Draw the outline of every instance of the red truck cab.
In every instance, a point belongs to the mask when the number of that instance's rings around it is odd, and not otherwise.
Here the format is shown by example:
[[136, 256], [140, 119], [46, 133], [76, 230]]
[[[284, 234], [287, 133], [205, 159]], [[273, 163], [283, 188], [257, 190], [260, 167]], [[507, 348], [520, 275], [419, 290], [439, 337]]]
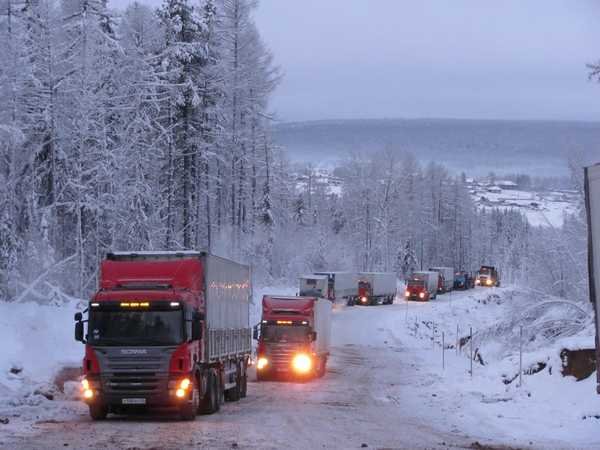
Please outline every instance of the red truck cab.
[[[83, 313], [76, 313], [75, 339], [85, 343], [85, 355], [83, 361], [83, 396], [94, 420], [104, 419], [109, 413], [125, 413], [132, 409], [149, 408], [168, 408], [177, 410], [182, 418], [192, 420], [198, 412], [211, 413], [218, 411], [221, 397], [236, 400], [246, 394], [246, 366], [251, 350], [248, 320], [250, 283], [248, 267], [202, 252], [110, 253], [101, 264], [99, 289], [91, 299], [87, 311], [89, 319], [83, 320]], [[87, 334], [83, 329], [87, 321]]]
[[329, 345], [332, 307], [329, 300], [311, 297], [263, 296], [262, 305], [262, 320], [255, 328], [254, 336], [257, 341], [257, 379], [260, 381], [269, 377], [281, 376], [295, 378], [304, 378], [324, 375], [329, 354]]

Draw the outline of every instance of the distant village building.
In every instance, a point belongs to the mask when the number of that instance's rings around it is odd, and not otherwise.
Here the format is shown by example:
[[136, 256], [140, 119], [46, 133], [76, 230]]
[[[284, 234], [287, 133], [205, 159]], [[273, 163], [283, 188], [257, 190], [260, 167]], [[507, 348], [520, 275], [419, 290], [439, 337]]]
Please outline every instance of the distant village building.
[[514, 182], [509, 180], [500, 180], [496, 182], [496, 186], [503, 190], [516, 190], [518, 189], [518, 185]]

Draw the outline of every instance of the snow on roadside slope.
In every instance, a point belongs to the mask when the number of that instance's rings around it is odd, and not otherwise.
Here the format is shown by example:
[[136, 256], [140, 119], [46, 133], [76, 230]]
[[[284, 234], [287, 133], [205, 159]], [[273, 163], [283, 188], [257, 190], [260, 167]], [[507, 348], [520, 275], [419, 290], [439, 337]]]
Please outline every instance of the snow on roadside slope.
[[[540, 325], [551, 323], [559, 315], [569, 311], [572, 318], [577, 319], [571, 305], [518, 289], [480, 289], [443, 295], [428, 303], [406, 302], [400, 299], [391, 307], [365, 307], [347, 308], [334, 322], [333, 338], [335, 345], [355, 345], [402, 350], [406, 364], [414, 365], [421, 375], [418, 382], [411, 383], [411, 389], [402, 391], [402, 407], [413, 410], [416, 419], [435, 424], [438, 429], [455, 430], [484, 441], [514, 446], [533, 446], [537, 448], [600, 448], [600, 420], [600, 397], [595, 394], [595, 374], [580, 382], [561, 375], [560, 351], [564, 347], [588, 348], [593, 345], [593, 333], [585, 324], [577, 330], [568, 319], [563, 334], [547, 333], [551, 329]], [[518, 377], [508, 384], [503, 381], [518, 376], [518, 337], [515, 345], [514, 327], [524, 326], [525, 340], [523, 362], [524, 369], [542, 362], [547, 365], [539, 373], [523, 376], [523, 387], [518, 388]], [[460, 327], [459, 338], [467, 336], [472, 326], [474, 334], [474, 350], [479, 349], [485, 365], [474, 362], [472, 379], [469, 373], [470, 366], [468, 342], [458, 355], [455, 348], [457, 323]], [[446, 345], [445, 360], [442, 368], [442, 331]], [[560, 313], [554, 308], [564, 308]]]
[[81, 364], [82, 345], [74, 340], [74, 325], [73, 316], [77, 309], [77, 302], [73, 301], [60, 306], [40, 305], [34, 302], [20, 303], [10, 303], [0, 302], [0, 340], [2, 347], [0, 354], [0, 400], [36, 385], [48, 383], [59, 369], [66, 366], [77, 366]]

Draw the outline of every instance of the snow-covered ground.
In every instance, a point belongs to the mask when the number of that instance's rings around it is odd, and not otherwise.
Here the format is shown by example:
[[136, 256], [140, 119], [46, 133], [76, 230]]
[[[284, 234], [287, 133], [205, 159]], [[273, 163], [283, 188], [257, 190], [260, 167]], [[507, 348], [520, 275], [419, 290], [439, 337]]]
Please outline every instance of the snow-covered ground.
[[81, 365], [82, 346], [74, 340], [74, 324], [73, 315], [78, 309], [78, 302], [71, 302], [58, 306], [43, 306], [36, 303], [10, 303], [0, 302], [0, 342], [2, 343], [0, 353], [0, 405], [9, 397], [14, 403], [25, 396], [32, 402], [38, 401], [32, 392], [51, 381], [61, 368]]
[[[593, 343], [588, 311], [570, 303], [513, 288], [480, 289], [443, 295], [428, 303], [405, 302], [398, 298], [393, 306], [349, 307], [337, 304], [334, 310], [332, 355], [326, 377], [307, 383], [251, 383], [248, 397], [238, 403], [226, 404], [218, 415], [200, 417], [192, 424], [161, 417], [115, 418], [101, 424], [89, 420], [85, 407], [68, 394], [57, 395], [53, 401], [37, 394], [35, 402], [26, 402], [27, 388], [44, 381], [60, 364], [78, 362], [83, 348], [72, 340], [72, 306], [40, 308], [33, 305], [0, 305], [2, 337], [16, 349], [0, 353], [0, 365], [3, 387], [0, 393], [0, 418], [10, 419], [8, 424], [0, 424], [0, 448], [57, 448], [67, 444], [72, 448], [178, 448], [194, 446], [209, 448], [360, 448], [363, 444], [377, 448], [480, 448], [476, 444], [524, 448], [600, 448], [600, 397], [595, 394], [595, 376], [579, 382], [561, 375], [560, 349], [592, 347]], [[547, 365], [539, 373], [523, 376], [523, 386], [518, 385], [519, 359], [519, 327], [523, 326], [523, 365], [525, 369], [542, 362]], [[457, 324], [463, 341], [473, 327], [473, 350], [480, 355], [470, 376], [469, 342], [456, 352]], [[257, 318], [260, 296], [265, 293], [294, 294], [295, 288], [280, 287], [256, 290], [253, 320]], [[23, 366], [21, 381], [6, 373], [14, 366]], [[30, 351], [15, 351], [24, 342], [31, 346]], [[37, 359], [42, 363], [38, 370], [33, 367]]]
[[486, 208], [515, 209], [522, 211], [525, 215], [532, 226], [544, 226], [561, 227], [563, 223], [563, 218], [565, 214], [572, 214], [576, 212], [577, 201], [576, 194], [569, 192], [557, 192], [553, 191], [547, 192], [526, 191], [518, 190], [504, 190], [497, 188], [488, 190], [488, 188], [479, 186], [473, 186], [470, 191], [473, 199], [477, 205]]

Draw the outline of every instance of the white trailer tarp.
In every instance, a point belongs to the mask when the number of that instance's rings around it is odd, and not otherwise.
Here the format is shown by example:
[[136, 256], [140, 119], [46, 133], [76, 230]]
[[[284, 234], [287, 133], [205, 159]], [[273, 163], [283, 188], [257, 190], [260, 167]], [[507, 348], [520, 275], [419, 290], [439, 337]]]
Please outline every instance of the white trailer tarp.
[[325, 299], [317, 299], [314, 305], [314, 330], [317, 334], [315, 344], [315, 351], [319, 354], [329, 353], [331, 334], [332, 306], [332, 302]]

